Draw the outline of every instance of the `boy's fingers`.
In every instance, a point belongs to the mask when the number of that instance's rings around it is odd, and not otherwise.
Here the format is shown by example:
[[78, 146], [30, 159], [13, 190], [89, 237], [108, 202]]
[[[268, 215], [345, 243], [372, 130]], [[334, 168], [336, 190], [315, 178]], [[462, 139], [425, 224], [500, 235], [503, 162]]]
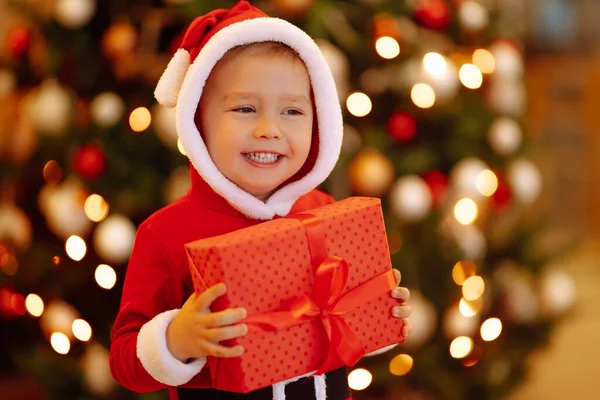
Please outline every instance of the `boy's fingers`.
[[400, 318], [408, 318], [411, 314], [411, 310], [409, 306], [405, 305], [401, 305], [399, 306], [395, 306], [392, 308], [392, 312], [393, 316]]
[[226, 287], [224, 283], [219, 283], [204, 291], [201, 295], [197, 297], [196, 302], [196, 309], [199, 311], [203, 311], [207, 310], [214, 301], [219, 297], [226, 293]]
[[233, 358], [242, 355], [244, 348], [239, 345], [232, 347], [227, 347], [217, 344], [209, 342], [204, 342], [201, 349], [205, 354], [209, 356], [227, 358]]
[[407, 319], [404, 319], [403, 322], [404, 324], [402, 328], [402, 336], [406, 337], [407, 336], [408, 336], [412, 329], [412, 325], [410, 323]]
[[410, 292], [407, 288], [403, 287], [398, 287], [392, 290], [392, 297], [396, 298], [396, 299], [400, 300], [401, 303], [407, 302], [410, 298]]
[[218, 342], [232, 339], [236, 338], [241, 337], [247, 334], [248, 330], [247, 325], [243, 324], [233, 325], [224, 327], [216, 328], [209, 329], [204, 332], [203, 336], [208, 340], [212, 342]]
[[204, 326], [208, 328], [212, 328], [226, 326], [231, 325], [247, 317], [247, 311], [243, 308], [233, 308], [222, 311], [208, 314], [202, 316]]
[[191, 306], [195, 306], [195, 303], [197, 299], [197, 296], [195, 292], [186, 300], [186, 301], [182, 307], [182, 308]]
[[395, 277], [396, 285], [397, 287], [400, 283], [401, 279], [401, 274], [399, 270], [397, 269], [393, 269], [394, 277]]

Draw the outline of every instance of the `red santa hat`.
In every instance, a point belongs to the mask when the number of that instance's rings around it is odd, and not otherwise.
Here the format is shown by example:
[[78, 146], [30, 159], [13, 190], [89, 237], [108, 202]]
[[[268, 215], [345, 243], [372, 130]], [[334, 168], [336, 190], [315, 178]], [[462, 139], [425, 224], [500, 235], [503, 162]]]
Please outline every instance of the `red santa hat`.
[[[285, 216], [298, 198], [316, 187], [326, 179], [334, 167], [340, 153], [343, 131], [343, 121], [335, 83], [329, 67], [318, 46], [305, 32], [285, 20], [270, 17], [244, 0], [237, 3], [230, 10], [218, 9], [195, 19], [188, 28], [181, 44], [159, 81], [155, 91], [155, 98], [164, 106], [176, 108], [176, 122], [179, 139], [193, 166], [210, 186], [236, 208], [251, 218], [270, 219], [276, 215]], [[232, 48], [246, 44], [270, 41], [284, 43], [293, 49], [304, 62], [311, 80], [317, 116], [319, 140], [318, 154], [313, 169], [303, 177], [279, 189], [265, 202], [255, 198], [225, 178], [212, 161], [196, 125], [194, 117], [206, 81], [217, 62]]]

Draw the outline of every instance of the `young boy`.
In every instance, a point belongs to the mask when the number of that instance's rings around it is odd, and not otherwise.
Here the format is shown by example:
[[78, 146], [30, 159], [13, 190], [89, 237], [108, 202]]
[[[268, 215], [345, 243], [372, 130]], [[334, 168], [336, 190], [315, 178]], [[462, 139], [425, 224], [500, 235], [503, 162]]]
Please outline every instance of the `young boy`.
[[[177, 131], [190, 160], [192, 187], [187, 195], [154, 214], [139, 227], [124, 284], [121, 307], [114, 326], [110, 362], [113, 375], [120, 384], [136, 392], [148, 392], [168, 388], [171, 399], [257, 399], [345, 400], [350, 397], [345, 368], [306, 380], [297, 378], [247, 394], [226, 393], [212, 389], [209, 369], [204, 367], [207, 357], [236, 357], [242, 355], [243, 348], [222, 346], [218, 342], [246, 335], [247, 326], [239, 322], [247, 316], [244, 308], [210, 312], [211, 303], [228, 289], [221, 283], [195, 296], [184, 248], [186, 243], [248, 227], [273, 218], [311, 209], [333, 202], [330, 196], [314, 188], [329, 176], [338, 158], [342, 137], [342, 118], [333, 78], [317, 46], [305, 33], [285, 21], [269, 17], [242, 0], [230, 10], [216, 10], [192, 22], [181, 45], [157, 86], [156, 97], [163, 104], [176, 107]], [[400, 319], [409, 317], [408, 289], [398, 287], [391, 293], [400, 303], [391, 312]], [[411, 330], [405, 320], [404, 337]]]

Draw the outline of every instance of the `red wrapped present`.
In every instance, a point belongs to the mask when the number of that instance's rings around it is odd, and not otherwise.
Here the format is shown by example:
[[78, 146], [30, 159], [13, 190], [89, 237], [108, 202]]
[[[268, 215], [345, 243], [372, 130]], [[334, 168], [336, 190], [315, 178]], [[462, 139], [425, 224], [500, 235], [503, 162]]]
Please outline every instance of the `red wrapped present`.
[[353, 197], [303, 213], [291, 215], [219, 236], [196, 241], [186, 245], [195, 290], [198, 294], [218, 283], [224, 282], [228, 289], [226, 294], [213, 303], [212, 312], [234, 307], [245, 307], [249, 313], [245, 321], [250, 329], [245, 337], [224, 342], [228, 346], [239, 344], [245, 348], [244, 355], [236, 358], [208, 358], [214, 388], [231, 392], [246, 393], [291, 378], [313, 372], [320, 374], [347, 365], [352, 366], [365, 354], [402, 341], [402, 320], [391, 315], [391, 309], [398, 302], [389, 295], [395, 285], [380, 202], [376, 198]]

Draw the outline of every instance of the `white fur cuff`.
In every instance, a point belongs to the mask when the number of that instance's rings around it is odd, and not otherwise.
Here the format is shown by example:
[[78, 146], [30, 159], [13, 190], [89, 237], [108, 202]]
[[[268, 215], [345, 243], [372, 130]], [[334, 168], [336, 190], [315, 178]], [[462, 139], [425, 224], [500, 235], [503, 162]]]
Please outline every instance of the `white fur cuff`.
[[206, 357], [200, 358], [186, 364], [176, 359], [168, 350], [166, 339], [166, 332], [170, 323], [175, 317], [180, 309], [169, 310], [156, 316], [141, 327], [137, 340], [137, 356], [148, 373], [157, 381], [170, 386], [178, 386], [189, 382], [195, 375], [199, 373], [206, 363]]
[[366, 357], [375, 356], [386, 352], [394, 348], [399, 344], [394, 344], [389, 346], [388, 346], [372, 352], [365, 355]]

